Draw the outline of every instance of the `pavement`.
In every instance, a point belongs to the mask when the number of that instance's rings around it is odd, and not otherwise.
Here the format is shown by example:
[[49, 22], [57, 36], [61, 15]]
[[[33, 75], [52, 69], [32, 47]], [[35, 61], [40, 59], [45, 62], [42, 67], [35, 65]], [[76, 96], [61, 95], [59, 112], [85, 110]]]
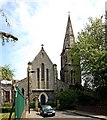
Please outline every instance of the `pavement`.
[[[102, 120], [107, 120], [107, 116], [102, 115], [93, 113], [86, 112], [82, 111], [74, 110], [65, 110], [74, 114], [75, 114], [88, 117], [95, 118]], [[37, 112], [32, 109], [31, 109], [29, 114], [27, 110], [26, 117], [27, 118], [43, 118], [43, 117], [39, 115], [38, 116], [39, 112]]]
[[27, 110], [26, 114], [26, 118], [44, 118], [42, 116], [38, 115], [40, 113], [33, 110], [34, 109], [30, 109], [30, 114]]
[[84, 116], [88, 117], [95, 118], [102, 120], [107, 120], [107, 116], [94, 113], [85, 112], [85, 111], [72, 110], [67, 110], [67, 111], [75, 114]]

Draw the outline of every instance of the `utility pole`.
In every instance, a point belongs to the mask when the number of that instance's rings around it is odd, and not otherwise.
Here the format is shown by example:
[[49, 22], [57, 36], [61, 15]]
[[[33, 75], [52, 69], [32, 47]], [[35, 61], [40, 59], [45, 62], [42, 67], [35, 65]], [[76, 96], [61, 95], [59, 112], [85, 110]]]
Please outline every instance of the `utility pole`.
[[28, 65], [27, 72], [28, 84], [28, 110], [30, 114], [30, 95], [29, 90], [30, 92], [30, 88], [29, 85], [30, 87], [29, 82], [29, 67], [31, 64], [31, 62], [29, 62]]

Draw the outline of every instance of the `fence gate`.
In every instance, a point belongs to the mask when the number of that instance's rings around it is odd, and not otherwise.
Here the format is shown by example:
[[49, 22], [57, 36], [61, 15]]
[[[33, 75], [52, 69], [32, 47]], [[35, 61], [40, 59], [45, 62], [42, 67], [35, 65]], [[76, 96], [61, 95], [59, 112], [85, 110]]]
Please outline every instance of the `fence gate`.
[[21, 117], [26, 105], [26, 102], [24, 97], [22, 93], [19, 89], [20, 88], [16, 87], [15, 100], [15, 118], [21, 118]]

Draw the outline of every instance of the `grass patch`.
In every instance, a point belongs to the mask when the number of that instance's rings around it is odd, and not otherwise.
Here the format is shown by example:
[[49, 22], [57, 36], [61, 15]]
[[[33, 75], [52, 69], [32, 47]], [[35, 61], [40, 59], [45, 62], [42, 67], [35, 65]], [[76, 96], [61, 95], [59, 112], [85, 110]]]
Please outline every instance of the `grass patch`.
[[[6, 103], [2, 104], [0, 108], [1, 112], [0, 114], [0, 118], [4, 119], [5, 118], [9, 118], [12, 107], [12, 104], [10, 103]], [[15, 118], [15, 113], [13, 111], [11, 118]]]
[[[2, 113], [0, 117], [3, 118], [9, 118], [10, 113]], [[12, 114], [11, 118], [15, 118], [15, 113], [12, 113]]]

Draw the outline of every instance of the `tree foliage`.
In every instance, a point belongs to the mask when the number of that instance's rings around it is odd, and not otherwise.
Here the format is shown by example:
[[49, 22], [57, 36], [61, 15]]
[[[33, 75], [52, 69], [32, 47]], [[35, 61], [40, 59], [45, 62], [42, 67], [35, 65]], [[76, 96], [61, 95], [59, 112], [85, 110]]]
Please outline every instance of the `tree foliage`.
[[6, 65], [7, 66], [2, 67], [4, 66], [0, 66], [0, 80], [13, 80], [14, 72], [14, 71], [10, 69], [10, 67]]
[[[5, 42], [14, 41], [14, 42], [19, 40], [18, 39], [18, 38], [11, 34], [3, 31], [0, 31], [0, 38], [2, 41], [2, 45], [6, 44], [5, 43]], [[9, 25], [10, 27], [10, 23], [9, 23], [7, 18], [5, 14], [1, 8], [0, 10], [0, 17], [1, 15], [4, 19], [8, 27]]]
[[105, 41], [106, 43], [105, 36], [105, 27], [102, 21], [102, 17], [100, 18], [96, 18], [94, 19], [90, 17], [89, 19], [89, 23], [86, 24], [83, 30], [80, 30], [82, 31], [78, 33], [77, 41], [78, 39], [78, 41], [76, 45], [72, 46], [71, 51], [71, 53], [74, 53], [74, 55], [80, 56], [80, 60], [82, 73], [83, 80], [84, 80], [86, 85], [88, 86], [91, 85], [91, 87], [97, 87], [107, 85], [107, 54]]

